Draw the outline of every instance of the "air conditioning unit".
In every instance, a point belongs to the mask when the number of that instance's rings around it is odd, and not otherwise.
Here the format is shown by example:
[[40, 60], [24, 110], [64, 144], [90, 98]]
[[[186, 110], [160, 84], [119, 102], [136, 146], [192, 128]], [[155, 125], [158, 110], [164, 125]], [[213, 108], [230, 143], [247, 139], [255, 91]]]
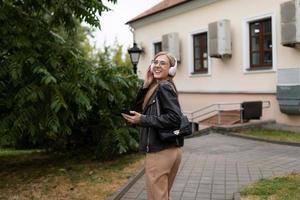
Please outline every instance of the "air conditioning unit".
[[282, 112], [291, 115], [300, 115], [300, 68], [288, 68], [284, 69], [278, 69], [277, 90], [277, 99], [279, 103], [281, 113]]
[[167, 51], [174, 55], [176, 57], [177, 61], [180, 61], [180, 47], [179, 34], [177, 32], [173, 32], [173, 33], [166, 34], [162, 36], [162, 49], [163, 51]]
[[300, 0], [292, 0], [281, 4], [280, 6], [281, 10], [281, 36], [282, 40], [281, 42], [283, 46], [294, 47], [299, 44], [300, 44]]
[[232, 53], [231, 40], [230, 21], [226, 19], [225, 19], [211, 23], [208, 25], [208, 29], [209, 41], [208, 40], [209, 46], [209, 56], [218, 58], [231, 57]]

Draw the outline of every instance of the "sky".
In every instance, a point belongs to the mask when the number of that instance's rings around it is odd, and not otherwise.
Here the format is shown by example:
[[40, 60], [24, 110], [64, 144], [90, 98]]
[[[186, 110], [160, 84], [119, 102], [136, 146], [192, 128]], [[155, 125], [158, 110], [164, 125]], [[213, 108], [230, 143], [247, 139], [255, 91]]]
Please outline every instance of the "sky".
[[116, 4], [108, 3], [107, 0], [104, 0], [103, 3], [113, 10], [108, 12], [104, 12], [100, 18], [101, 30], [96, 30], [94, 33], [94, 38], [90, 38], [90, 43], [98, 49], [104, 46], [104, 41], [106, 45], [113, 45], [117, 38], [118, 43], [123, 45], [126, 49], [132, 46], [133, 40], [133, 36], [130, 30], [128, 25], [125, 25], [125, 23], [156, 4], [162, 0], [118, 0]]

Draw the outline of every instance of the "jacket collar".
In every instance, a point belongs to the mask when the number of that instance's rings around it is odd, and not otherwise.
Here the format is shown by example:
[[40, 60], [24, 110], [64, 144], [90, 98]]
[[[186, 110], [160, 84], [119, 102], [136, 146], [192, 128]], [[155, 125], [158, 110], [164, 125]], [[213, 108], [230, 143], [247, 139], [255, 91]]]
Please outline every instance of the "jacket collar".
[[143, 115], [147, 110], [152, 104], [156, 103], [156, 101], [157, 91], [153, 93], [153, 94], [149, 100], [143, 111]]

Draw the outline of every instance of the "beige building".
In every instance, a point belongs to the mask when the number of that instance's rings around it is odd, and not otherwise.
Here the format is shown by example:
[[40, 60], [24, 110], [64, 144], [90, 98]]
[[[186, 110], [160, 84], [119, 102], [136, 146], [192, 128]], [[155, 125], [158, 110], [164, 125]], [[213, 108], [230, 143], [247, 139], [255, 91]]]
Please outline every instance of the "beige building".
[[[272, 119], [279, 123], [300, 126], [300, 50], [299, 46], [300, 40], [300, 0], [284, 0], [173, 0], [164, 0], [128, 22], [129, 26], [134, 29], [134, 39], [143, 50], [138, 65], [138, 75], [142, 78], [155, 52], [162, 50], [169, 50], [179, 59], [177, 74], [174, 80], [178, 89], [183, 110], [188, 113], [201, 109], [193, 114], [201, 116], [196, 121], [209, 116], [204, 113], [216, 114], [217, 108], [227, 110], [240, 108], [240, 103], [246, 101], [263, 101], [263, 107], [269, 107], [262, 110], [262, 119]], [[225, 103], [235, 103], [230, 106]]]

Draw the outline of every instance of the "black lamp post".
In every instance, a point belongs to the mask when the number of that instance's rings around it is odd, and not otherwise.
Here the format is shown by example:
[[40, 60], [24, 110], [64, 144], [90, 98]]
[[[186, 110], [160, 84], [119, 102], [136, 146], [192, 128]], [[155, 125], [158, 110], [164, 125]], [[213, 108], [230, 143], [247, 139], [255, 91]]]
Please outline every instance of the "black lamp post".
[[142, 49], [138, 48], [136, 43], [134, 41], [133, 46], [133, 47], [129, 49], [128, 48], [128, 52], [130, 56], [131, 61], [133, 65], [133, 68], [135, 75], [137, 71], [137, 66], [139, 59], [141, 52], [142, 54]]

